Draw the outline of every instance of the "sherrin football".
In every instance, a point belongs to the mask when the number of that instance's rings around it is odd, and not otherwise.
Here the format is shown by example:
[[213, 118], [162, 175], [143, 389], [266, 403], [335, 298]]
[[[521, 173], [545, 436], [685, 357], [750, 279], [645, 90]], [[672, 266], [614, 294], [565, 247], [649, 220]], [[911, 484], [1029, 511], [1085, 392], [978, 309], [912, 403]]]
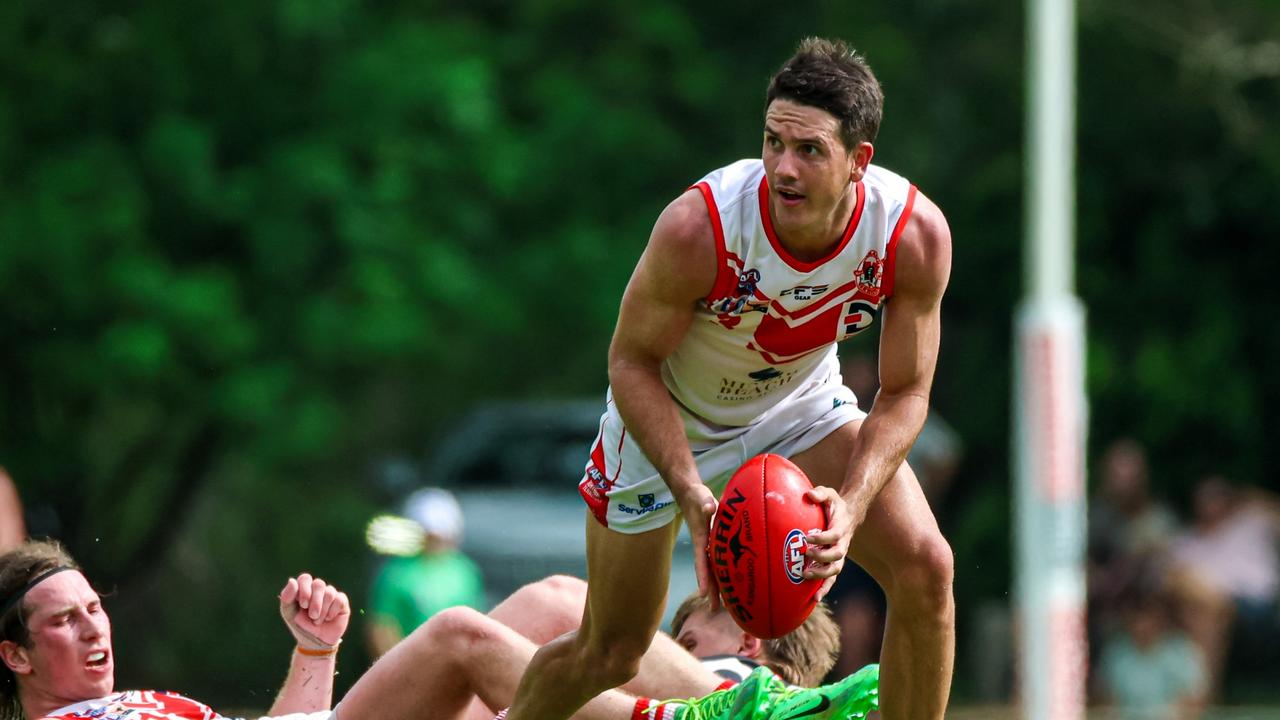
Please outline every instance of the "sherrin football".
[[742, 629], [765, 640], [780, 637], [799, 627], [813, 610], [822, 580], [804, 578], [808, 532], [828, 527], [823, 506], [805, 497], [813, 484], [795, 464], [779, 455], [763, 454], [749, 460], [728, 480], [713, 520], [708, 545], [710, 564], [723, 604]]

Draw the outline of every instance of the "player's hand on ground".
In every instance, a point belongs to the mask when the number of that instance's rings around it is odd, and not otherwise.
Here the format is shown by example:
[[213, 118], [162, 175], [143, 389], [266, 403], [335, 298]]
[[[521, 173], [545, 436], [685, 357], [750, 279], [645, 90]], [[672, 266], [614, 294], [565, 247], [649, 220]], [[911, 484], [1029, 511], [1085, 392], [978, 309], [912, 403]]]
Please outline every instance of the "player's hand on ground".
[[281, 616], [300, 647], [313, 650], [328, 650], [336, 647], [345, 633], [350, 619], [350, 604], [347, 595], [323, 580], [305, 572], [289, 579], [279, 595]]
[[816, 595], [820, 601], [828, 593], [844, 564], [854, 528], [853, 518], [845, 500], [834, 488], [818, 486], [806, 493], [807, 498], [825, 507], [828, 524], [827, 530], [810, 533], [807, 538], [809, 545], [806, 555], [809, 562], [804, 574], [806, 578], [827, 578]]
[[715, 496], [706, 486], [699, 482], [694, 484], [690, 489], [676, 499], [689, 530], [693, 548], [693, 557], [699, 594], [708, 597], [712, 611], [719, 610], [719, 593], [709, 565], [707, 549], [710, 527], [718, 505]]

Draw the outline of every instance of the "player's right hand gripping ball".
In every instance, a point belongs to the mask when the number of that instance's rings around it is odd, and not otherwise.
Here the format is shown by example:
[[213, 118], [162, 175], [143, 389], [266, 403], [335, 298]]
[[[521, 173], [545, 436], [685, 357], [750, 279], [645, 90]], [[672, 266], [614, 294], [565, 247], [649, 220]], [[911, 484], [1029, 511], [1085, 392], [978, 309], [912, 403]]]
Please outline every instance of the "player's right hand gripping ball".
[[784, 457], [765, 453], [746, 462], [728, 482], [719, 503], [708, 544], [709, 561], [724, 605], [742, 629], [765, 640], [782, 636], [802, 625], [816, 605], [816, 594], [823, 582], [819, 579], [804, 580], [808, 532], [828, 527], [824, 507], [804, 496], [813, 485], [798, 467]]

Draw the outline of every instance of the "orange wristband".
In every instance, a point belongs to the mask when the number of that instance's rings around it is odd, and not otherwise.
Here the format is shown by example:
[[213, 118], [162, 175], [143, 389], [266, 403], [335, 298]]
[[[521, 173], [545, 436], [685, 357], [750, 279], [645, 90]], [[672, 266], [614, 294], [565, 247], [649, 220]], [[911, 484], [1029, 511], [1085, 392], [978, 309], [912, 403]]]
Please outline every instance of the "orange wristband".
[[295, 652], [308, 657], [327, 657], [335, 655], [338, 650], [338, 644], [326, 649], [314, 649], [308, 648], [298, 645]]

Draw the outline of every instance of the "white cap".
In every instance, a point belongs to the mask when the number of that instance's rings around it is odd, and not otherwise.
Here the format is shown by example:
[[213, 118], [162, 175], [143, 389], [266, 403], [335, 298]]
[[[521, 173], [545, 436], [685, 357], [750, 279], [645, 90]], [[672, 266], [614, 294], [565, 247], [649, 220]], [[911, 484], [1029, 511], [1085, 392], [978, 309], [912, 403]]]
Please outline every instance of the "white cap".
[[404, 515], [419, 524], [428, 533], [454, 543], [461, 539], [463, 520], [461, 508], [453, 494], [444, 489], [429, 487], [414, 492], [405, 500]]

